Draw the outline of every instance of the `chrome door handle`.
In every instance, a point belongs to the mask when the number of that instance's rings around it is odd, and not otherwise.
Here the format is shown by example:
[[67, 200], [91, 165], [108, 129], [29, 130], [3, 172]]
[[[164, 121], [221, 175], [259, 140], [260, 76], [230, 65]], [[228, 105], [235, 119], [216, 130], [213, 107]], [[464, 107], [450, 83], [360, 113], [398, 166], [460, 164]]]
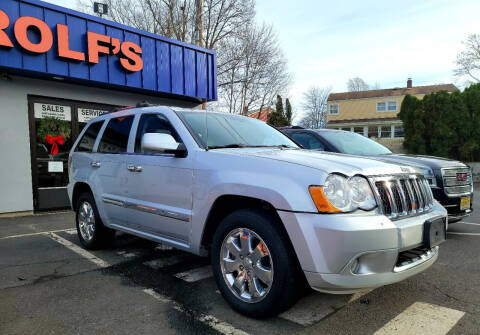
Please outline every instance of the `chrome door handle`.
[[91, 164], [90, 165], [93, 167], [97, 168], [101, 166], [101, 164], [102, 163], [93, 161], [89, 163]]
[[142, 172], [143, 170], [141, 166], [128, 165], [127, 167], [127, 171], [128, 170], [132, 172]]

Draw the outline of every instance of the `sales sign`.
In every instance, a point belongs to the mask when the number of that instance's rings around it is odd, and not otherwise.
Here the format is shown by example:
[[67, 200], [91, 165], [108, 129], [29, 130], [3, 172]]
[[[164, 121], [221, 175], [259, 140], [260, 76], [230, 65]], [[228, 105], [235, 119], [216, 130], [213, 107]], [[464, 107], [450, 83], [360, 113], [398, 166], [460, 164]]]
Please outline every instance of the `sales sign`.
[[42, 119], [48, 117], [52, 117], [60, 120], [71, 121], [71, 107], [69, 106], [50, 104], [38, 103], [34, 103], [34, 117], [37, 119]]

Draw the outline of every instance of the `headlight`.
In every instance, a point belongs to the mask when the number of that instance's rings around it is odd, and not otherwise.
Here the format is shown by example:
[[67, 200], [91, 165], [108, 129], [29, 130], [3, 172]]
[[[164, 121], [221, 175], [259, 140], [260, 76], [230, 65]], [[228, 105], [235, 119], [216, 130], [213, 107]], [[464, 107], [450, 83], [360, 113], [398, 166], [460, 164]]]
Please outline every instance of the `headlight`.
[[356, 176], [348, 179], [342, 176], [335, 174], [331, 174], [327, 178], [323, 187], [321, 186], [310, 186], [309, 190], [313, 200], [319, 212], [350, 212], [357, 209], [370, 210], [376, 207], [376, 202], [370, 186], [368, 182], [364, 177]]

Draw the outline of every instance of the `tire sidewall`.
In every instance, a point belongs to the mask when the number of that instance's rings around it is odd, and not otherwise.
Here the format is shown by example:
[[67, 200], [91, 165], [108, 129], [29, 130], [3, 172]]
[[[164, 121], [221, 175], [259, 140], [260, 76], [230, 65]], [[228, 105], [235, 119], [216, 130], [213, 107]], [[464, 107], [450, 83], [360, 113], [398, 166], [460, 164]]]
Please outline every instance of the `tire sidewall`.
[[[228, 216], [222, 221], [213, 238], [211, 253], [211, 259], [214, 276], [220, 291], [229, 304], [239, 312], [255, 318], [263, 318], [274, 315], [289, 306], [296, 295], [293, 291], [295, 286], [296, 270], [297, 272], [296, 264], [292, 260], [292, 255], [286, 242], [284, 235], [276, 225], [275, 218], [259, 210], [251, 210], [250, 209], [236, 211]], [[245, 302], [236, 297], [225, 282], [221, 269], [220, 263], [221, 247], [225, 238], [230, 232], [237, 228], [247, 228], [253, 231], [261, 237], [266, 244], [271, 254], [274, 272], [272, 285], [266, 297], [260, 301], [255, 303], [251, 303]]]
[[[88, 249], [94, 249], [98, 248], [101, 242], [102, 236], [102, 231], [105, 229], [99, 215], [93, 196], [89, 193], [84, 193], [79, 196], [77, 203], [76, 213], [75, 217], [76, 221], [77, 234], [80, 241], [83, 246]], [[84, 202], [88, 202], [91, 206], [93, 210], [95, 219], [94, 227], [95, 226], [93, 238], [89, 241], [85, 240], [82, 235], [80, 231], [79, 222], [79, 211], [80, 207]]]

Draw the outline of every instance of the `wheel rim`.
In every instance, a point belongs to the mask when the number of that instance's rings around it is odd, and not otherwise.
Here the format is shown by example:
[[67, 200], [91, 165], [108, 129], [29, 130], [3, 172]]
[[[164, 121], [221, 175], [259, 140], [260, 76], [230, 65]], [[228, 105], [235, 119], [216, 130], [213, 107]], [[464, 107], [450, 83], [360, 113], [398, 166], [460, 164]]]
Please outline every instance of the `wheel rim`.
[[81, 236], [84, 240], [89, 241], [93, 239], [95, 231], [95, 217], [93, 209], [90, 203], [85, 201], [80, 204], [79, 208], [78, 217], [78, 223]]
[[266, 244], [256, 232], [246, 228], [239, 228], [230, 232], [225, 238], [222, 244], [220, 256], [220, 261], [221, 269], [226, 285], [235, 296], [241, 300], [250, 303], [255, 303], [264, 299], [269, 293], [273, 280], [273, 264], [270, 252]]

